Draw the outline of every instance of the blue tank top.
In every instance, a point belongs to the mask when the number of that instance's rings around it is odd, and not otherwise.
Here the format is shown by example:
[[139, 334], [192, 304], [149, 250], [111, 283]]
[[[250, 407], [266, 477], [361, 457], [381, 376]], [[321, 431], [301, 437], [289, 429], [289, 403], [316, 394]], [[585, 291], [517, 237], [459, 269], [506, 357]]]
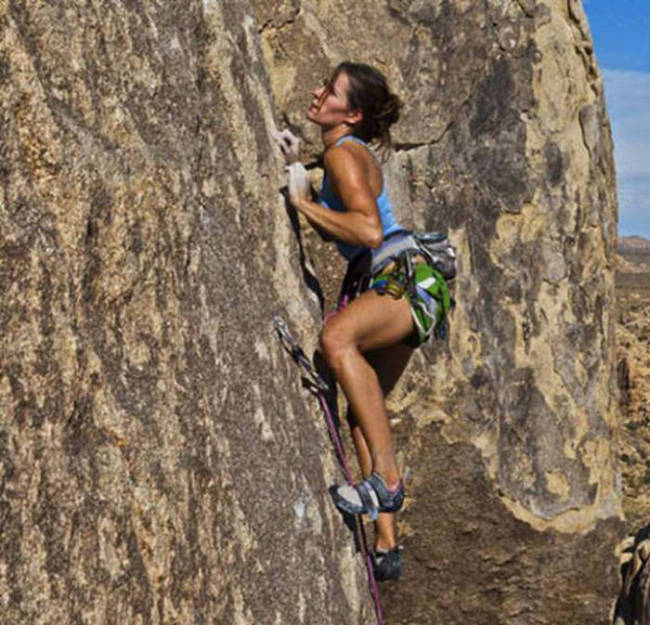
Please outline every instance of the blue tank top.
[[[382, 186], [382, 192], [376, 199], [379, 215], [381, 221], [384, 238], [393, 233], [403, 229], [396, 221], [388, 195], [385, 183]], [[318, 195], [318, 202], [322, 205], [338, 212], [346, 212], [346, 209], [338, 197], [331, 188], [328, 180], [327, 173], [325, 173], [321, 189]], [[336, 239], [336, 244], [341, 254], [349, 261], [368, 249], [364, 247], [352, 245]], [[337, 141], [335, 145], [338, 146], [348, 140], [352, 140], [368, 148], [367, 144], [362, 140], [355, 136], [351, 135], [346, 135]]]

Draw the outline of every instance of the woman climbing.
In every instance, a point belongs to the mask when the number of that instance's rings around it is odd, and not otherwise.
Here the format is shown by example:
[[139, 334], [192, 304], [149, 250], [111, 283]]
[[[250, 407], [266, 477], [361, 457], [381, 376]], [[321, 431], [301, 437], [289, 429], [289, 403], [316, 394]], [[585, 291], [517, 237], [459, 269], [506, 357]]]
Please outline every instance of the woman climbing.
[[[396, 543], [395, 513], [402, 507], [404, 496], [384, 399], [404, 370], [414, 348], [429, 337], [446, 312], [449, 300], [442, 276], [426, 262], [411, 234], [400, 226], [395, 219], [379, 162], [369, 142], [384, 150], [390, 147], [390, 126], [398, 120], [401, 101], [390, 91], [383, 75], [369, 65], [345, 62], [339, 65], [324, 85], [314, 90], [306, 116], [309, 121], [319, 126], [324, 147], [323, 163], [325, 172], [321, 191], [314, 198], [306, 172], [300, 163], [289, 163], [289, 193], [291, 204], [317, 228], [335, 239], [339, 250], [349, 262], [338, 311], [325, 322], [320, 337], [321, 352], [349, 402], [348, 417], [364, 480], [355, 486], [342, 485], [333, 489], [333, 498], [339, 508], [351, 514], [369, 514], [376, 522], [373, 562], [377, 579], [397, 579], [401, 573], [401, 549]], [[292, 138], [286, 131], [277, 138], [289, 162], [298, 156]]]

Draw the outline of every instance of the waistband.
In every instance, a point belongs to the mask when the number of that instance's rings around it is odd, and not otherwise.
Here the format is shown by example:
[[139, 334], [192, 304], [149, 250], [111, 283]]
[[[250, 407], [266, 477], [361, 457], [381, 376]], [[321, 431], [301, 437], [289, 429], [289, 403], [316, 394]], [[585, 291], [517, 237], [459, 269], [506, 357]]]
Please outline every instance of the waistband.
[[374, 274], [381, 270], [385, 266], [406, 252], [419, 250], [418, 244], [410, 231], [403, 230], [395, 233], [384, 240], [380, 246], [375, 249], [371, 250], [371, 256], [370, 271]]
[[399, 229], [383, 236], [383, 240], [379, 247], [375, 249], [365, 247], [360, 249], [357, 253], [348, 260], [348, 265], [349, 267], [357, 263], [362, 259], [372, 257], [373, 254], [381, 249], [390, 241], [396, 238], [400, 238], [406, 235], [410, 235], [411, 231], [404, 229]]

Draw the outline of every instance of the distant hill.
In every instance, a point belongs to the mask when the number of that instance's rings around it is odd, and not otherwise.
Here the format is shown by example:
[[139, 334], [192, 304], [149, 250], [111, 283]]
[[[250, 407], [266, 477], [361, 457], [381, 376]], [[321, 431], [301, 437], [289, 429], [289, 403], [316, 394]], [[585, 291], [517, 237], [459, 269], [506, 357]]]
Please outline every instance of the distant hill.
[[640, 236], [627, 236], [625, 237], [619, 237], [618, 242], [618, 247], [617, 247], [619, 254], [625, 255], [630, 254], [650, 254], [650, 240]]
[[618, 253], [616, 279], [616, 286], [620, 289], [650, 289], [650, 241], [640, 236], [619, 237], [617, 249]]

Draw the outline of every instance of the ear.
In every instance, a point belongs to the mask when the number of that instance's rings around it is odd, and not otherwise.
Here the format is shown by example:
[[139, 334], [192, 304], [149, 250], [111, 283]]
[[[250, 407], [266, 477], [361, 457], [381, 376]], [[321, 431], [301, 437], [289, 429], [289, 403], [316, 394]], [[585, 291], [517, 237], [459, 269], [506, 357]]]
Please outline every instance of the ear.
[[346, 122], [351, 126], [357, 125], [358, 123], [362, 121], [363, 117], [363, 113], [361, 109], [357, 109], [348, 113], [346, 117]]

